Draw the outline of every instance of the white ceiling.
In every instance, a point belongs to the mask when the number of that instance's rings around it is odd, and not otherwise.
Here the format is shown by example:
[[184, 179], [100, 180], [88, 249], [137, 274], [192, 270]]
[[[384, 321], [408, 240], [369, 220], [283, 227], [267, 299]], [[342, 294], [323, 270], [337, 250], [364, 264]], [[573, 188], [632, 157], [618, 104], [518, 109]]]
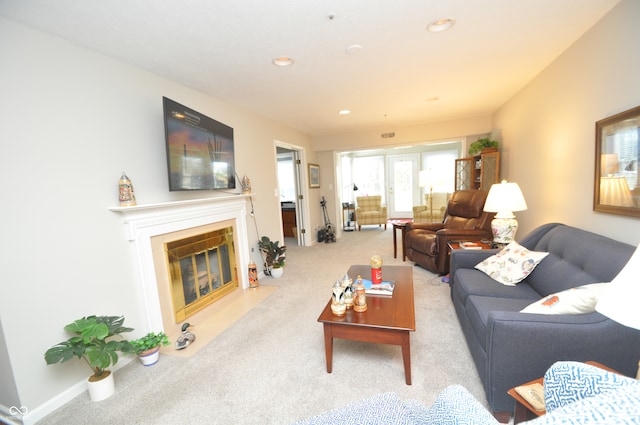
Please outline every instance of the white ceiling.
[[[489, 114], [513, 96], [612, 8], [619, 0], [184, 0], [0, 0], [0, 15], [31, 27], [66, 39], [76, 44], [160, 75], [217, 98], [274, 119], [312, 135], [328, 135], [383, 128], [390, 130], [404, 126]], [[425, 30], [428, 23], [443, 18], [454, 18], [457, 24], [447, 32], [431, 33]], [[289, 68], [275, 67], [271, 61], [279, 56], [291, 56], [296, 63]], [[358, 54], [347, 54], [346, 47], [360, 44], [364, 49]], [[337, 114], [342, 108], [353, 112], [345, 116]]]

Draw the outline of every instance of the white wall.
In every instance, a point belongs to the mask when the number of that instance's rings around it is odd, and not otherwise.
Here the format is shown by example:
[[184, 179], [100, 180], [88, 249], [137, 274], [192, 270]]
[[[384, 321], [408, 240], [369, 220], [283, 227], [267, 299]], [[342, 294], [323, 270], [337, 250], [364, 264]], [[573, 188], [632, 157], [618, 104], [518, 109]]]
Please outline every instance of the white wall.
[[[89, 369], [79, 361], [47, 367], [42, 355], [50, 346], [67, 338], [63, 326], [84, 315], [125, 314], [127, 325], [142, 333], [141, 303], [133, 268], [131, 247], [125, 239], [121, 215], [107, 210], [118, 203], [117, 183], [123, 170], [131, 177], [139, 204], [162, 202], [212, 196], [209, 192], [169, 193], [167, 181], [161, 98], [167, 96], [234, 128], [236, 145], [236, 168], [240, 176], [247, 174], [252, 180], [256, 218], [260, 233], [276, 238], [281, 236], [279, 203], [274, 191], [277, 187], [274, 140], [278, 140], [305, 148], [307, 161], [316, 162], [310, 138], [302, 133], [156, 76], [0, 18], [0, 103], [3, 189], [2, 230], [3, 254], [0, 258], [0, 318], [7, 355], [0, 355], [3, 386], [11, 386], [11, 377], [4, 374], [9, 362], [14, 376], [15, 390], [0, 392], [0, 405], [16, 405], [15, 393], [19, 394], [19, 403], [32, 411], [89, 376]], [[250, 247], [257, 242], [253, 220], [248, 225]], [[310, 222], [321, 223], [320, 210], [312, 207]], [[256, 251], [254, 261], [261, 263]]]
[[640, 219], [593, 212], [594, 159], [595, 155], [595, 122], [608, 116], [640, 105], [640, 60], [637, 43], [640, 38], [640, 1], [624, 0], [495, 114], [494, 126], [502, 140], [502, 177], [520, 184], [529, 207], [527, 211], [516, 213], [520, 225], [519, 236], [523, 235], [538, 225], [547, 222], [561, 222], [589, 230], [635, 245], [640, 242]]

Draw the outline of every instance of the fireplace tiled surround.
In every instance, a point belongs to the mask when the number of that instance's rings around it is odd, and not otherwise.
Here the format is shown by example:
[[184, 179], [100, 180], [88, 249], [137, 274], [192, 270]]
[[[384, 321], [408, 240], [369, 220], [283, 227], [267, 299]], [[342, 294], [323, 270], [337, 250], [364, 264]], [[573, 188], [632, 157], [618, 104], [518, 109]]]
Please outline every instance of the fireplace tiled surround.
[[[144, 311], [149, 331], [163, 330], [170, 335], [178, 334], [182, 323], [175, 323], [170, 297], [167, 266], [164, 256], [164, 243], [168, 240], [173, 240], [184, 237], [188, 237], [233, 225], [236, 262], [239, 288], [245, 289], [249, 288], [248, 272], [249, 252], [247, 228], [246, 223], [248, 195], [221, 196], [202, 199], [123, 207], [114, 207], [109, 210], [122, 214], [125, 227], [125, 237], [133, 244], [140, 291], [142, 296]], [[215, 307], [215, 303], [196, 313], [190, 320], [197, 322], [198, 317], [206, 317]]]

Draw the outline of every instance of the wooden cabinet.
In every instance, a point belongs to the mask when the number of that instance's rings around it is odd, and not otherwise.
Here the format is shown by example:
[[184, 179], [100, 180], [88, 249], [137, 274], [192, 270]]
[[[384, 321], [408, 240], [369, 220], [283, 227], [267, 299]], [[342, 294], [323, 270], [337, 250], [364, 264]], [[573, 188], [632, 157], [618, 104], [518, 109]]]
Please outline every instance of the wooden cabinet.
[[500, 156], [498, 151], [483, 153], [475, 157], [461, 158], [455, 160], [455, 190], [476, 189], [489, 190], [492, 184], [499, 182], [499, 162]]
[[281, 206], [282, 214], [283, 231], [284, 237], [290, 237], [297, 238], [296, 223], [296, 211], [293, 202], [291, 207]]

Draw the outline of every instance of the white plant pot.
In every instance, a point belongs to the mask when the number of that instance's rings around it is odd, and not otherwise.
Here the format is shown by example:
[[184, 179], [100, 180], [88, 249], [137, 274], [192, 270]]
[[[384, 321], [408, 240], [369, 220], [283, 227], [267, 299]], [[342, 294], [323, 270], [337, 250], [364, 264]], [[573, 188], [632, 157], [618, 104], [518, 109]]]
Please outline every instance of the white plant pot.
[[283, 274], [284, 268], [282, 267], [278, 267], [280, 268], [272, 268], [271, 271], [271, 276], [275, 278], [278, 278], [282, 276]]
[[140, 354], [138, 357], [144, 366], [151, 366], [157, 363], [159, 359], [160, 352], [160, 347], [156, 347], [156, 348], [148, 350]]
[[105, 378], [98, 381], [93, 381], [87, 380], [87, 385], [89, 393], [90, 399], [93, 401], [101, 401], [113, 395], [115, 388], [113, 373], [109, 371], [109, 375]]

